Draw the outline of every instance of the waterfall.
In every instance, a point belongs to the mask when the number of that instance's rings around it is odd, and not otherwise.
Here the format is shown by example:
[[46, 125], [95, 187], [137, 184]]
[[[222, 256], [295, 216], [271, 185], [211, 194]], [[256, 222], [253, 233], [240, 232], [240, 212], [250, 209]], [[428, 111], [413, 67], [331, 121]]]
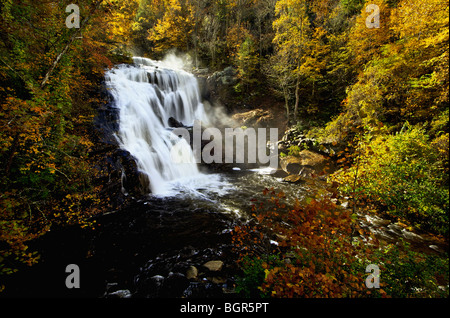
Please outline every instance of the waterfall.
[[[119, 111], [119, 129], [116, 136], [122, 148], [126, 150], [135, 158], [139, 171], [148, 177], [151, 194], [164, 194], [172, 181], [200, 175], [192, 150], [184, 138], [180, 138], [172, 133], [168, 123], [171, 117], [187, 126], [192, 125], [196, 119], [207, 123], [207, 118], [200, 97], [199, 88], [196, 78], [176, 65], [152, 60], [146, 58], [134, 57], [134, 65], [119, 65], [105, 73], [106, 85], [114, 100], [114, 105]], [[174, 159], [174, 148], [178, 158]]]

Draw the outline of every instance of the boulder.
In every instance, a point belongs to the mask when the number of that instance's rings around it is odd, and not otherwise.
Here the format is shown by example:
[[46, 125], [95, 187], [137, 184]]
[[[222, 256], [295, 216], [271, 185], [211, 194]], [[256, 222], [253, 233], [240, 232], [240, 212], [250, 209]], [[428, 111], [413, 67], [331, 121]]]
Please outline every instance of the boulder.
[[189, 284], [189, 280], [183, 274], [179, 273], [173, 273], [171, 272], [165, 280], [163, 286], [161, 290], [161, 297], [164, 298], [171, 298], [176, 297], [174, 298], [180, 297], [182, 296], [184, 291], [188, 288]]
[[223, 266], [223, 262], [221, 261], [209, 261], [202, 266], [206, 268], [210, 271], [214, 271], [213, 272], [221, 270]]
[[299, 183], [303, 181], [302, 177], [299, 175], [291, 174], [293, 175], [290, 175], [284, 178], [283, 181], [291, 183]]
[[280, 160], [280, 164], [281, 168], [288, 174], [291, 175], [298, 175], [302, 167], [302, 161], [300, 157], [292, 156], [285, 156], [287, 157], [282, 157]]
[[298, 175], [304, 178], [310, 178], [317, 174], [321, 172], [322, 171], [317, 171], [314, 169], [308, 166], [303, 166], [300, 171]]
[[273, 173], [270, 175], [276, 178], [284, 178], [288, 176], [289, 174], [285, 171], [282, 169], [278, 169]]
[[231, 113], [236, 109], [236, 105], [238, 102], [238, 95], [234, 88], [235, 85], [239, 82], [239, 78], [237, 76], [237, 70], [232, 67], [226, 67], [223, 71], [219, 71], [209, 76], [205, 80], [201, 82], [202, 91], [206, 92], [206, 94], [202, 94], [203, 97], [213, 105], [220, 105], [224, 106], [227, 111]]
[[168, 123], [169, 127], [176, 128], [185, 127], [183, 123], [179, 121], [172, 117], [171, 116], [168, 120]]
[[314, 174], [319, 174], [323, 172], [327, 166], [329, 160], [324, 156], [320, 154], [313, 152], [309, 150], [304, 150], [299, 153], [299, 156], [287, 156], [280, 159], [280, 165], [283, 170], [287, 173], [291, 175], [299, 175], [303, 177], [310, 177]]
[[226, 283], [227, 279], [222, 277], [208, 277], [208, 280], [214, 284], [222, 284]]
[[227, 67], [222, 71], [220, 71], [216, 72], [207, 78], [206, 84], [210, 89], [215, 90], [221, 90], [225, 87], [231, 86], [236, 84], [238, 82], [237, 73], [236, 69], [230, 66], [231, 67]]
[[303, 167], [304, 166], [309, 166], [317, 170], [321, 168], [326, 164], [327, 160], [328, 159], [324, 156], [315, 152], [313, 152], [308, 150], [304, 150], [299, 153], [299, 157], [301, 158]]
[[190, 266], [186, 272], [186, 278], [189, 279], [196, 279], [198, 275], [198, 269], [194, 266]]
[[160, 275], [156, 275], [152, 277], [139, 276], [135, 278], [136, 289], [136, 293], [137, 297], [156, 298], [160, 297], [160, 293], [164, 285], [165, 278]]
[[268, 125], [274, 117], [270, 111], [261, 109], [255, 109], [250, 111], [241, 113], [234, 114], [232, 117], [240, 126], [254, 127], [260, 126], [264, 127]]
[[107, 295], [107, 298], [118, 298], [122, 299], [131, 298], [132, 296], [131, 292], [128, 290], [120, 290], [116, 291]]

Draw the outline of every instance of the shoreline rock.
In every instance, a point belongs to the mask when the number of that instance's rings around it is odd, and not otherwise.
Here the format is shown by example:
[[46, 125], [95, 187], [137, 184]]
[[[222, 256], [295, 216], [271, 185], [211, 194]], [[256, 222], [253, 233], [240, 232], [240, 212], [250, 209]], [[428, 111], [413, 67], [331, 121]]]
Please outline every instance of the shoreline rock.
[[321, 175], [327, 173], [331, 165], [330, 159], [318, 153], [308, 150], [302, 150], [298, 156], [288, 156], [280, 158], [280, 165], [283, 170], [290, 175], [298, 175], [305, 178], [309, 178], [315, 175]]
[[222, 270], [224, 263], [221, 261], [210, 261], [204, 264], [203, 263], [203, 267], [207, 268], [208, 270], [213, 272], [220, 271]]

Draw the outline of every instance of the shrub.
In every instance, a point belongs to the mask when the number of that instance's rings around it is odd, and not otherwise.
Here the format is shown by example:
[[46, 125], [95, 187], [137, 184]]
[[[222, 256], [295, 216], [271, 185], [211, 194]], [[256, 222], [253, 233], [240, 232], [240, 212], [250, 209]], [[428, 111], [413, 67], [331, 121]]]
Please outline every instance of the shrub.
[[300, 147], [295, 145], [288, 147], [288, 155], [291, 156], [299, 156], [300, 151]]
[[[278, 199], [283, 198], [283, 193], [267, 192], [272, 195], [269, 201], [253, 205], [253, 211], [258, 222], [253, 226], [245, 225], [234, 229], [233, 238], [241, 256], [240, 263], [245, 277], [238, 280], [239, 290], [244, 295], [253, 297], [259, 293], [260, 296], [280, 297], [347, 297], [356, 296], [365, 292], [364, 277], [365, 273], [359, 260], [353, 256], [364, 253], [365, 247], [353, 245], [351, 233], [358, 227], [349, 211], [338, 207], [329, 200], [316, 201], [312, 199], [304, 206], [296, 205], [292, 208], [280, 203]], [[278, 244], [266, 244], [269, 237]], [[256, 242], [264, 248], [256, 249]]]
[[[379, 264], [380, 268], [380, 279], [384, 284], [384, 289], [386, 293], [392, 297], [401, 297], [406, 298], [416, 297], [420, 298], [429, 297], [448, 297], [449, 293], [448, 283], [449, 277], [449, 262], [448, 258], [433, 254], [428, 254], [412, 251], [408, 243], [401, 241], [396, 244], [390, 244], [380, 249], [376, 249], [370, 259], [365, 262], [365, 265], [371, 264]], [[379, 296], [378, 292], [374, 289], [373, 296]]]
[[[271, 197], [264, 202], [255, 202], [253, 209], [255, 221], [235, 228], [232, 235], [239, 257], [238, 263], [242, 270], [242, 276], [237, 279], [237, 290], [243, 297], [272, 297], [283, 298], [312, 297], [318, 298], [329, 297], [337, 298], [346, 297], [448, 297], [448, 288], [449, 272], [447, 255], [429, 255], [411, 251], [407, 244], [403, 243], [384, 245], [371, 235], [359, 227], [355, 217], [348, 209], [343, 209], [326, 198], [319, 200], [310, 199], [301, 206], [297, 203], [293, 208], [279, 202], [283, 197], [282, 193], [266, 190]], [[377, 265], [380, 270], [380, 288], [368, 289], [364, 283], [367, 277], [366, 268], [369, 264]]]
[[384, 211], [393, 216], [407, 219], [418, 228], [444, 234], [448, 234], [448, 218], [449, 196], [444, 167], [439, 149], [433, 146], [423, 129], [406, 125], [399, 133], [392, 135], [381, 135], [373, 138], [366, 134], [364, 141], [360, 143], [355, 155], [358, 157], [353, 166], [348, 169], [336, 172], [330, 179], [340, 184], [339, 189], [345, 194], [354, 196], [362, 204], [371, 203], [376, 205]]

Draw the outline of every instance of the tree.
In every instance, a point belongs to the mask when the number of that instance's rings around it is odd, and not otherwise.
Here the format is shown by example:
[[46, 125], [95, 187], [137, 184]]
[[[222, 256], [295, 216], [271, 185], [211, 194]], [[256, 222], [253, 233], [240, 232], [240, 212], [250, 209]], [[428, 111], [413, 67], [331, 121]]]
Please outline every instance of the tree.
[[295, 75], [296, 79], [295, 90], [295, 103], [293, 116], [293, 120], [297, 120], [299, 104], [300, 102], [301, 66], [304, 63], [306, 47], [307, 46], [311, 30], [307, 13], [308, 9], [306, 0], [281, 0], [276, 3], [275, 11], [278, 17], [273, 24], [276, 34], [273, 40], [279, 53], [284, 56], [284, 60], [290, 65], [291, 72]]
[[256, 78], [258, 69], [258, 64], [259, 60], [256, 46], [251, 36], [247, 36], [244, 41], [239, 47], [236, 59], [237, 68], [238, 72], [238, 76], [241, 82], [238, 85], [244, 86], [244, 91], [248, 91], [249, 87], [257, 82]]
[[374, 0], [369, 4], [378, 5], [380, 16], [380, 28], [368, 28], [366, 25], [366, 20], [369, 14], [366, 10], [367, 5], [362, 7], [360, 14], [356, 18], [355, 23], [350, 32], [348, 45], [354, 57], [353, 64], [354, 62], [361, 71], [363, 68], [364, 64], [380, 56], [380, 48], [384, 45], [390, 42], [393, 37], [390, 20], [391, 10], [392, 9], [385, 0]]
[[271, 47], [273, 38], [272, 22], [273, 22], [275, 14], [275, 8], [276, 0], [257, 0], [254, 7], [255, 16], [256, 16], [258, 35], [257, 37], [259, 45], [258, 45], [260, 61], [264, 58], [264, 54], [267, 49]]
[[327, 32], [321, 27], [317, 27], [314, 32], [305, 50], [305, 58], [304, 62], [300, 67], [300, 72], [302, 75], [304, 84], [310, 93], [305, 93], [304, 95], [308, 94], [309, 100], [307, 109], [309, 113], [319, 112], [318, 104], [319, 104], [318, 98], [320, 98], [317, 93], [320, 82], [324, 80], [325, 70], [328, 64], [330, 47], [327, 43]]
[[392, 29], [398, 39], [394, 44], [386, 46], [384, 59], [394, 60], [397, 56], [397, 62], [391, 65], [387, 63], [383, 64], [393, 76], [395, 87], [386, 99], [393, 100], [396, 92], [401, 92], [404, 97], [404, 102], [399, 111], [401, 116], [411, 122], [430, 120], [441, 112], [448, 108], [449, 82], [449, 29], [448, 2], [443, 0], [425, 1], [412, 1], [406, 0], [400, 2], [397, 8], [392, 12]]
[[133, 27], [138, 9], [140, 5], [140, 0], [109, 0], [106, 7], [108, 14], [105, 15], [105, 21], [109, 27], [103, 30], [103, 31], [108, 40], [110, 45], [114, 45], [122, 53], [127, 51], [132, 41]]
[[35, 252], [28, 250], [28, 241], [43, 235], [55, 224], [80, 224], [84, 226], [92, 224], [87, 219], [98, 211], [98, 189], [92, 184], [96, 174], [93, 163], [88, 155], [93, 145], [91, 138], [91, 127], [96, 108], [104, 102], [100, 96], [99, 84], [103, 79], [105, 68], [112, 65], [110, 50], [117, 47], [108, 44], [109, 38], [104, 34], [110, 17], [115, 14], [113, 7], [98, 0], [84, 0], [79, 3], [81, 18], [80, 29], [68, 29], [64, 22], [67, 18], [66, 7], [71, 1], [12, 1], [6, 0], [1, 2], [0, 19], [0, 122], [2, 128], [0, 135], [0, 190], [0, 274], [13, 272], [20, 262], [30, 266], [39, 259]]
[[148, 39], [153, 42], [155, 52], [160, 54], [174, 48], [183, 49], [186, 53], [190, 48], [192, 35], [195, 24], [194, 8], [190, 1], [184, 0], [165, 0], [164, 2], [165, 10], [164, 15], [160, 20], [159, 18], [153, 29], [149, 30], [149, 35]]
[[286, 119], [289, 121], [291, 117], [290, 104], [290, 100], [292, 93], [292, 91], [295, 86], [295, 78], [292, 69], [291, 70], [288, 56], [284, 54], [280, 51], [278, 51], [269, 58], [267, 63], [264, 65], [263, 70], [265, 74], [268, 78], [270, 82], [271, 86], [276, 94], [280, 95], [284, 99], [286, 112]]
[[[350, 34], [349, 48], [353, 53], [353, 62], [360, 67], [357, 81], [349, 87], [346, 97], [343, 102], [344, 109], [341, 115], [328, 124], [327, 134], [334, 136], [339, 140], [342, 136], [347, 136], [346, 132], [357, 126], [376, 127], [382, 122], [391, 125], [395, 129], [400, 129], [406, 121], [413, 123], [431, 122], [437, 116], [448, 109], [448, 71], [443, 71], [448, 69], [448, 17], [445, 12], [449, 5], [445, 1], [437, 0], [433, 3], [419, 3], [405, 0], [399, 2], [395, 9], [382, 2], [378, 2], [382, 13], [380, 29], [368, 29], [365, 25], [364, 18], [366, 14], [364, 8]], [[419, 16], [426, 16], [426, 19], [418, 19]]]

